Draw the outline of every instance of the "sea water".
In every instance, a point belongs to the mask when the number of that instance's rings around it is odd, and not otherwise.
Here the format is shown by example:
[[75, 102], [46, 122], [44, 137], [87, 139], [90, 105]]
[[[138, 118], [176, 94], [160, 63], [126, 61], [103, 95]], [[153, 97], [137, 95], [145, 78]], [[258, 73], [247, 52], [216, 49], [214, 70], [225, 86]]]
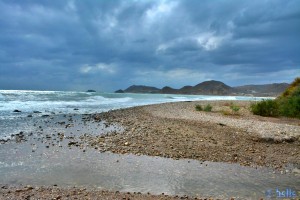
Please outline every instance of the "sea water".
[[[28, 115], [32, 115], [34, 117], [39, 117], [43, 115], [68, 114], [86, 114], [102, 112], [115, 109], [131, 107], [136, 106], [170, 102], [206, 100], [260, 100], [261, 98], [257, 97], [235, 96], [217, 96], [195, 95], [184, 95], [162, 94], [147, 94], [117, 93], [84, 92], [66, 91], [42, 91], [20, 90], [0, 90], [0, 138], [10, 135], [15, 128], [15, 125], [22, 126]], [[16, 110], [21, 111], [22, 112], [13, 112]]]

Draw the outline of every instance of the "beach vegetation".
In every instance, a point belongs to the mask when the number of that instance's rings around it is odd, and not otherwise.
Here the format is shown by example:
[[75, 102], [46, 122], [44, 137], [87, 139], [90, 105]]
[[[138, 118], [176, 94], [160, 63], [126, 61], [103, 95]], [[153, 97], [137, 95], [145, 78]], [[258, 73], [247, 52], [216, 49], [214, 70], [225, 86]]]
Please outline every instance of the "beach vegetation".
[[195, 107], [196, 111], [203, 111], [203, 109], [201, 105], [197, 104]]
[[203, 110], [206, 112], [211, 112], [213, 107], [209, 104], [207, 104], [204, 108]]
[[232, 113], [230, 111], [226, 110], [222, 110], [222, 114], [225, 115], [231, 115]]
[[273, 100], [269, 99], [265, 100], [263, 100], [259, 102], [251, 104], [251, 110], [253, 114], [263, 116], [277, 117], [279, 114], [279, 106], [277, 102]]
[[297, 118], [300, 118], [300, 79], [298, 76], [290, 85], [280, 96], [273, 100], [265, 100], [252, 104], [250, 108], [253, 114], [257, 115], [274, 117], [281, 116]]
[[231, 102], [230, 108], [232, 112], [232, 113], [237, 114], [240, 109], [240, 107], [239, 106], [232, 103]]

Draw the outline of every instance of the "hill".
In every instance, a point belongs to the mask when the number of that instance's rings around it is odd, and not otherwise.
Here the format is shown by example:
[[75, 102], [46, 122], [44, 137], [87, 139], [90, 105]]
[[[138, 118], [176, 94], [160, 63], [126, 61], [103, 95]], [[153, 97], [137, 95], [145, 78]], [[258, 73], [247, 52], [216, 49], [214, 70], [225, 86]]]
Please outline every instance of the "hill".
[[138, 85], [133, 85], [124, 90], [125, 93], [160, 93], [160, 89], [159, 89], [155, 87], [148, 86]]
[[285, 83], [278, 83], [259, 85], [248, 85], [233, 87], [229, 86], [224, 83], [220, 81], [211, 80], [209, 81], [205, 81], [198, 84], [194, 86], [185, 86], [179, 89], [175, 89], [168, 86], [166, 86], [161, 89], [155, 87], [139, 85], [135, 85], [131, 86], [124, 90], [117, 90], [116, 93], [151, 93], [172, 94], [184, 94], [207, 95], [219, 95], [252, 96], [277, 96], [283, 92], [284, 90], [288, 88], [289, 84]]

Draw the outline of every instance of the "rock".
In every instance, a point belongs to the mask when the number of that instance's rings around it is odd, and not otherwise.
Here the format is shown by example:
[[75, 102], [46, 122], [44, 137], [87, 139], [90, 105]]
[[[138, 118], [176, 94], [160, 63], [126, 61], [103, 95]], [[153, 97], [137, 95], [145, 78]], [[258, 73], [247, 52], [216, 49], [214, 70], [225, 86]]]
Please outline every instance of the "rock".
[[31, 185], [27, 185], [26, 188], [27, 190], [31, 190], [34, 189]]
[[300, 175], [300, 169], [296, 168], [295, 167], [292, 171], [292, 173]]
[[218, 125], [223, 126], [221, 127], [225, 126], [226, 126], [226, 125], [222, 123], [218, 123]]
[[76, 143], [78, 142], [70, 141], [68, 144], [69, 146], [74, 145], [78, 144]]
[[74, 126], [71, 124], [68, 124], [64, 127], [67, 128]]
[[124, 144], [125, 146], [129, 146], [129, 142], [125, 142]]
[[39, 114], [37, 113], [43, 113], [39, 111], [33, 111], [33, 113]]
[[30, 115], [27, 115], [27, 117], [32, 117], [31, 113]]
[[114, 92], [116, 93], [124, 93], [124, 91], [120, 89], [116, 91]]
[[15, 109], [13, 112], [20, 113], [18, 112], [22, 112], [22, 111]]

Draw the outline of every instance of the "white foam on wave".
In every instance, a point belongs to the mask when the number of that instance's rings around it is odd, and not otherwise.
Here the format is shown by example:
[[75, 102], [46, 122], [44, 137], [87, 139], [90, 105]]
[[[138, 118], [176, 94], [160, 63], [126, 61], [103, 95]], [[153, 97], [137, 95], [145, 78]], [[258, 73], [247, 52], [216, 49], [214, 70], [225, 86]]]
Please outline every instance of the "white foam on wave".
[[[142, 105], [147, 105], [159, 103], [185, 101], [214, 100], [254, 100], [260, 98], [248, 97], [224, 96], [192, 95], [182, 95], [148, 94], [124, 94], [102, 93], [73, 92], [51, 91], [21, 91], [17, 90], [13, 91], [12, 90], [6, 91], [0, 90], [0, 118], [2, 119], [21, 116], [26, 116], [34, 111], [49, 112], [71, 114], [75, 113], [80, 114], [86, 113], [101, 112], [109, 110]], [[13, 113], [15, 109], [21, 110], [23, 113]], [[1, 98], [5, 98], [5, 101], [2, 101]]]
[[12, 167], [21, 166], [25, 163], [21, 161], [18, 162], [14, 162], [10, 163], [0, 162], [0, 168], [8, 167]]
[[91, 97], [87, 97], [89, 98], [85, 101], [90, 102], [105, 103], [120, 103], [127, 102], [131, 100], [132, 100], [134, 99], [130, 97], [114, 98], [108, 98], [101, 96], [93, 96]]

